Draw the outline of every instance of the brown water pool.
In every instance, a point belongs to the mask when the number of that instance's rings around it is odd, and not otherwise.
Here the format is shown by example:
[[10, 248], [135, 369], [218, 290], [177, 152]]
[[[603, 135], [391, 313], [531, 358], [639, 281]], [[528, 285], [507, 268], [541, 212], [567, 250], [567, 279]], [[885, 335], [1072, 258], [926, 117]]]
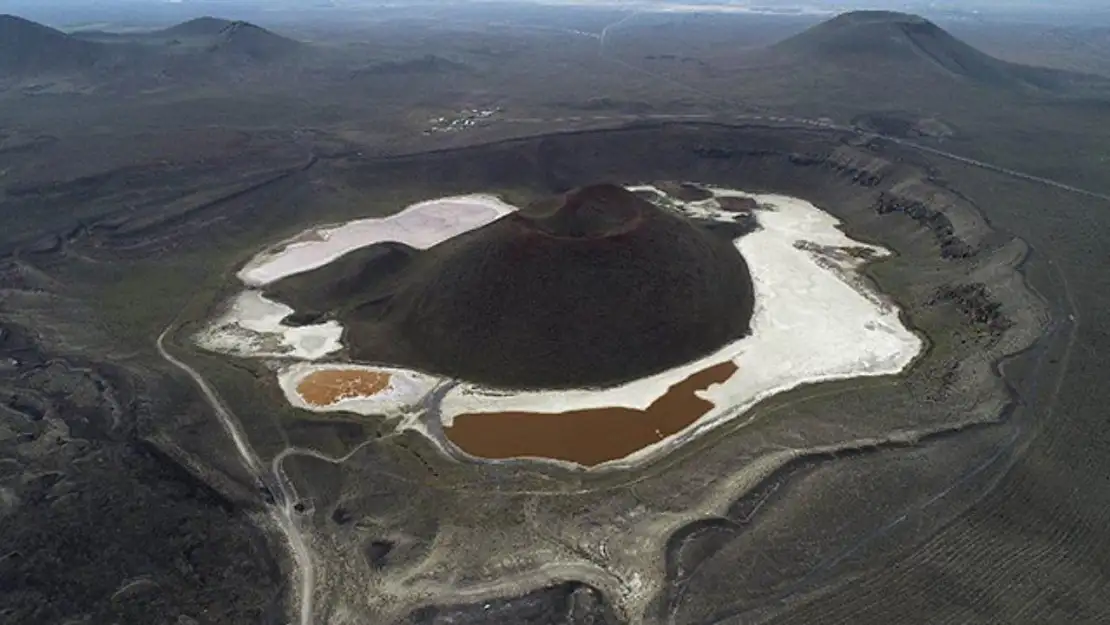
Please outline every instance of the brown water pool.
[[390, 382], [390, 374], [386, 372], [359, 370], [324, 370], [309, 374], [298, 383], [296, 390], [303, 400], [313, 406], [328, 406], [344, 399], [371, 396], [386, 389]]
[[469, 413], [456, 416], [451, 427], [445, 429], [446, 436], [463, 451], [474, 456], [492, 459], [523, 457], [551, 458], [589, 466], [622, 458], [683, 430], [714, 407], [712, 403], [696, 396], [695, 392], [729, 379], [738, 370], [735, 363], [727, 361], [701, 371], [670, 387], [666, 393], [644, 410], [616, 407], [576, 410], [559, 413], [502, 412], [494, 413]]

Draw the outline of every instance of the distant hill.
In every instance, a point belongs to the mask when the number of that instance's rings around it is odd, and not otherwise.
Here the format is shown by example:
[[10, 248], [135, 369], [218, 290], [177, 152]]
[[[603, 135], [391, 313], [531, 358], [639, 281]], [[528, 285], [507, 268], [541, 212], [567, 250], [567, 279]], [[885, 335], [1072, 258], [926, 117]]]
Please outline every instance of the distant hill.
[[107, 51], [101, 44], [81, 40], [49, 27], [13, 15], [0, 15], [0, 72], [11, 75], [25, 75], [61, 71], [67, 71], [92, 67], [107, 56]]
[[113, 33], [96, 31], [66, 33], [16, 16], [0, 15], [0, 82], [6, 87], [15, 84], [33, 86], [51, 77], [79, 80], [64, 83], [68, 88], [78, 84], [82, 88], [141, 89], [171, 85], [183, 86], [203, 82], [217, 82], [232, 78], [237, 81], [260, 79], [273, 71], [297, 68], [305, 57], [297, 53], [310, 47], [249, 23], [208, 17], [194, 19], [161, 31]]
[[992, 57], [955, 37], [931, 21], [915, 15], [886, 11], [857, 11], [842, 14], [772, 46], [772, 53], [806, 58], [821, 63], [830, 63], [863, 68], [881, 63], [887, 66], [896, 65], [905, 70], [938, 72], [971, 82], [1001, 86], [1030, 86], [1045, 89], [1061, 88], [1086, 77], [1074, 73], [1015, 64]]
[[245, 21], [235, 21], [212, 17], [200, 17], [147, 35], [148, 38], [169, 41], [187, 47], [195, 47], [224, 56], [264, 62], [280, 59], [302, 48], [302, 44]]
[[197, 37], [214, 36], [233, 24], [232, 20], [206, 16], [184, 22], [163, 30], [157, 31], [150, 34], [168, 37]]
[[234, 21], [226, 25], [215, 34], [214, 40], [209, 46], [209, 50], [265, 62], [276, 60], [298, 51], [303, 46], [300, 42], [278, 35], [268, 30], [243, 21]]

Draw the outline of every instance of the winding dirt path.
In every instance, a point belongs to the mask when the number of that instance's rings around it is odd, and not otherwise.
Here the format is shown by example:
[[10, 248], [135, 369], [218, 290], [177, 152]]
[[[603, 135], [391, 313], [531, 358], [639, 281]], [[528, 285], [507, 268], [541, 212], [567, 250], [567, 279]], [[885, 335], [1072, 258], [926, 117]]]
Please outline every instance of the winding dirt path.
[[[311, 554], [304, 535], [298, 526], [293, 508], [295, 499], [283, 481], [267, 471], [259, 457], [252, 447], [239, 421], [223, 403], [215, 391], [196, 370], [171, 354], [164, 346], [165, 338], [173, 326], [164, 329], [155, 342], [159, 354], [166, 362], [186, 374], [199, 389], [235, 445], [243, 465], [264, 489], [268, 490], [274, 497], [270, 510], [270, 516], [286, 539], [294, 559], [293, 575], [300, 578], [300, 595], [297, 599], [300, 606], [299, 625], [313, 625], [313, 595], [315, 584], [314, 567]], [[275, 481], [277, 488], [273, 488]]]

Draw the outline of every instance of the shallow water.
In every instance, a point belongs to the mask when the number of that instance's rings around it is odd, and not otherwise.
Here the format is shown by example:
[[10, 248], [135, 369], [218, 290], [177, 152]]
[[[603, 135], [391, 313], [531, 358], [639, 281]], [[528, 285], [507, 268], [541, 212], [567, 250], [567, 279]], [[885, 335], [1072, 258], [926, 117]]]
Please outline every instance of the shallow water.
[[622, 407], [604, 407], [553, 413], [508, 412], [460, 414], [454, 418], [453, 426], [444, 430], [447, 438], [465, 452], [474, 456], [492, 459], [534, 457], [560, 460], [591, 466], [625, 457], [681, 431], [715, 407], [713, 403], [696, 394], [714, 385], [724, 382], [737, 373], [738, 366], [730, 360], [703, 370], [674, 385], [643, 411]]
[[296, 391], [306, 402], [315, 406], [327, 406], [335, 404], [345, 399], [360, 397], [370, 397], [379, 393], [389, 387], [391, 374], [380, 371], [353, 370], [325, 370], [313, 372], [302, 379], [297, 385]]
[[315, 412], [344, 412], [391, 417], [406, 413], [419, 404], [423, 397], [441, 382], [441, 378], [399, 368], [341, 363], [325, 363], [297, 362], [281, 367], [277, 375], [279, 384], [287, 400], [296, 407]]

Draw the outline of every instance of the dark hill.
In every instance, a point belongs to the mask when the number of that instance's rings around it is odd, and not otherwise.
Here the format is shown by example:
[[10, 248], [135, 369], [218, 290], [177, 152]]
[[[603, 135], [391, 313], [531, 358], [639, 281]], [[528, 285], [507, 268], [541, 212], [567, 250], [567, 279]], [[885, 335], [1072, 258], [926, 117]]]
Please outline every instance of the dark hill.
[[235, 21], [212, 17], [200, 17], [166, 29], [145, 35], [156, 40], [167, 40], [186, 47], [194, 47], [230, 59], [239, 58], [265, 62], [281, 59], [302, 48], [302, 44], [245, 21]]
[[209, 51], [266, 62], [280, 59], [300, 50], [302, 44], [247, 22], [237, 21], [226, 25], [214, 36], [214, 40], [209, 46]]
[[74, 70], [92, 67], [105, 56], [105, 48], [100, 44], [81, 40], [49, 27], [13, 15], [0, 15], [0, 71], [5, 74], [24, 75], [48, 72]]
[[830, 63], [865, 69], [871, 66], [894, 65], [903, 71], [925, 70], [944, 74], [977, 83], [1006, 86], [1031, 86], [1048, 89], [1063, 87], [1080, 78], [1078, 74], [1010, 63], [991, 56], [958, 39], [931, 21], [915, 15], [886, 11], [857, 11], [840, 15], [772, 46], [772, 52], [826, 64]]
[[207, 16], [190, 20], [151, 34], [166, 37], [198, 37], [215, 36], [234, 23], [230, 20]]
[[[501, 386], [554, 388], [609, 385], [652, 374], [703, 355], [748, 333], [754, 292], [746, 265], [730, 239], [706, 231], [683, 217], [659, 208], [616, 185], [597, 185], [578, 189], [552, 201], [540, 203], [419, 254], [400, 278], [396, 294], [383, 306], [355, 307], [343, 320], [353, 358], [380, 361], [387, 353], [396, 363], [468, 380]], [[396, 345], [406, 345], [406, 352], [397, 359]], [[360, 274], [347, 268], [346, 276]]]

